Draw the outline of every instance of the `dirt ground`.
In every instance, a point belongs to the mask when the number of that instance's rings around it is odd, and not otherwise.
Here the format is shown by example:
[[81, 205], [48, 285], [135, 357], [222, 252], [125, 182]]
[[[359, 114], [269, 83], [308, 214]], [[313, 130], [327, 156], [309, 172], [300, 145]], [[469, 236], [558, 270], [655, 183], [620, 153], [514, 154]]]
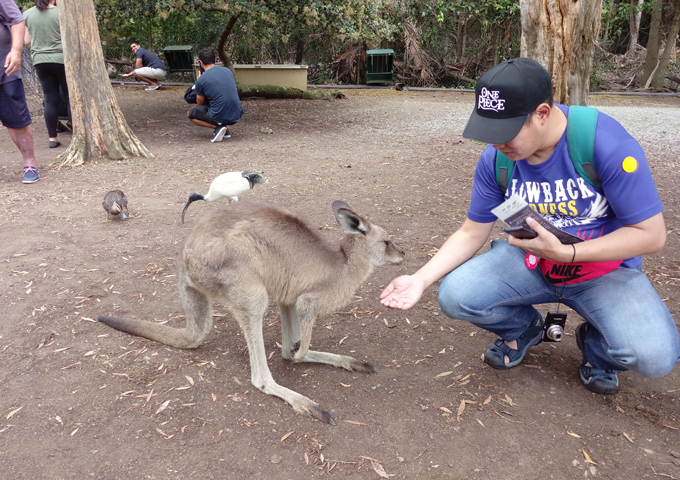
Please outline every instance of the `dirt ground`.
[[[180, 87], [145, 93], [142, 87], [115, 87], [127, 122], [156, 157], [121, 161], [97, 160], [76, 168], [49, 168], [56, 151], [48, 149], [43, 118], [34, 119], [36, 147], [41, 166], [41, 182], [22, 186], [20, 158], [5, 129], [0, 130], [0, 300], [4, 311], [0, 327], [0, 471], [5, 479], [283, 479], [324, 478], [473, 479], [680, 478], [680, 367], [663, 378], [647, 379], [632, 373], [622, 374], [620, 392], [611, 396], [594, 395], [581, 387], [577, 371], [581, 359], [572, 332], [581, 320], [571, 311], [563, 343], [534, 346], [523, 365], [504, 373], [485, 366], [480, 357], [494, 340], [493, 335], [441, 314], [433, 287], [410, 312], [390, 311], [378, 303], [379, 292], [392, 277], [418, 269], [463, 221], [470, 196], [474, 166], [483, 146], [460, 136], [474, 100], [471, 94], [346, 90], [347, 100], [325, 101], [245, 99], [243, 120], [231, 129], [232, 139], [212, 145], [209, 130], [189, 125]], [[183, 225], [179, 216], [190, 191], [206, 193], [210, 180], [223, 171], [262, 169], [270, 180], [241, 197], [268, 201], [303, 214], [333, 242], [343, 235], [331, 212], [331, 201], [341, 199], [393, 234], [394, 242], [408, 253], [404, 265], [377, 269], [345, 310], [317, 322], [313, 348], [368, 359], [380, 369], [376, 374], [358, 374], [322, 365], [293, 365], [281, 360], [279, 315], [274, 307], [266, 315], [264, 333], [271, 371], [276, 381], [313, 399], [332, 414], [338, 426], [327, 425], [295, 413], [288, 405], [251, 387], [246, 346], [236, 323], [217, 305], [214, 331], [197, 350], [179, 350], [117, 332], [94, 320], [102, 313], [183, 324], [174, 275], [175, 256], [199, 217], [223, 205], [194, 202]], [[646, 258], [644, 268], [676, 318], [680, 320], [680, 199], [677, 195], [680, 121], [680, 100], [672, 97], [597, 96], [590, 103], [615, 116], [635, 108], [635, 124], [658, 127], [642, 138], [666, 211], [669, 243], [663, 252]], [[104, 223], [103, 195], [113, 187], [124, 190], [134, 219]]]

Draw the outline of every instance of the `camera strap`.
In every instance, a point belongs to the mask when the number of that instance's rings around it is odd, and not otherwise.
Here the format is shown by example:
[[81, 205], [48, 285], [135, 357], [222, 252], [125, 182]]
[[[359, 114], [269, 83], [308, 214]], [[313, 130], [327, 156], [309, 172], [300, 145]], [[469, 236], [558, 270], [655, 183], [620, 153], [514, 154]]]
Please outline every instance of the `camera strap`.
[[[560, 289], [558, 296], [558, 299], [556, 312], [559, 312], [559, 309], [561, 302], [562, 295], [564, 291], [566, 285], [567, 279], [565, 275], [561, 284]], [[571, 244], [573, 251], [572, 259], [569, 263], [569, 265], [573, 265], [575, 258], [575, 248], [574, 244]]]

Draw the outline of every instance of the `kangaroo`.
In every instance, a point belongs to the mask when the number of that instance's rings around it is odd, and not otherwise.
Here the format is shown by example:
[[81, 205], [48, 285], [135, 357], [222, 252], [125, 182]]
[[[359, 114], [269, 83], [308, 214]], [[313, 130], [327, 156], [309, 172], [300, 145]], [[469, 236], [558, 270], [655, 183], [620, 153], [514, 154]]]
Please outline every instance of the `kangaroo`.
[[186, 326], [180, 329], [145, 321], [99, 316], [98, 320], [118, 330], [150, 339], [178, 348], [197, 348], [212, 330], [213, 319], [211, 303], [216, 300], [225, 305], [241, 327], [248, 346], [252, 384], [263, 393], [279, 397], [291, 405], [295, 411], [335, 426], [332, 416], [312, 400], [275, 382], [268, 367], [263, 336], [263, 318], [268, 308], [270, 298], [276, 301], [280, 310], [282, 330], [282, 357], [293, 362], [312, 362], [330, 364], [350, 371], [377, 372], [372, 363], [359, 361], [349, 356], [309, 350], [316, 317], [330, 314], [348, 304], [359, 287], [377, 266], [403, 263], [405, 253], [390, 241], [385, 231], [352, 211], [349, 205], [341, 201], [333, 201], [332, 208], [337, 221], [348, 232], [338, 247], [331, 245], [305, 220], [288, 211], [262, 203], [245, 201], [232, 204], [203, 217], [192, 230], [177, 261], [177, 275], [180, 297], [186, 316]]

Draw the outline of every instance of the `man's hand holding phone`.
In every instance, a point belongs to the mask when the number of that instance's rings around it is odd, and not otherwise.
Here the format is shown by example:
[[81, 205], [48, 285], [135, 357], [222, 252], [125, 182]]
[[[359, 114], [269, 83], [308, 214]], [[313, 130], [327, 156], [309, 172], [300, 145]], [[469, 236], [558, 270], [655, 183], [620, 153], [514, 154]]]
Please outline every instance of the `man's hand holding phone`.
[[506, 227], [502, 228], [502, 231], [516, 238], [521, 239], [531, 239], [537, 237], [537, 233], [530, 228], [523, 226], [517, 226], [515, 227]]

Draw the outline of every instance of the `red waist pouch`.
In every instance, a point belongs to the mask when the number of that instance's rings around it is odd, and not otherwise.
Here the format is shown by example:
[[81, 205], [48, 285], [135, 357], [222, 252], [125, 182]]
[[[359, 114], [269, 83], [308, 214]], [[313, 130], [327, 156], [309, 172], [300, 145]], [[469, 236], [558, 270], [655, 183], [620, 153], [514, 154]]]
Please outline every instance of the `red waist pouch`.
[[538, 261], [538, 265], [547, 281], [552, 284], [573, 284], [582, 282], [593, 279], [606, 274], [618, 268], [622, 264], [622, 260], [603, 262], [594, 262], [562, 263], [550, 261], [542, 258]]

